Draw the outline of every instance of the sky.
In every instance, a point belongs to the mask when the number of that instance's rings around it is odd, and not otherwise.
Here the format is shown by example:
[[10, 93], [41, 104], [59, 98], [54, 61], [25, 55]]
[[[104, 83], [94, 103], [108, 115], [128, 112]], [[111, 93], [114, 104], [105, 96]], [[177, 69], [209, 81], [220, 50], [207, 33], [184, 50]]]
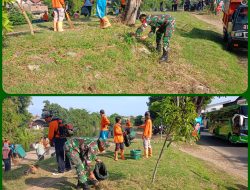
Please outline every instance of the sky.
[[[108, 116], [114, 113], [125, 116], [129, 116], [134, 115], [132, 116], [143, 115], [148, 109], [147, 104], [149, 96], [33, 96], [32, 99], [33, 104], [29, 106], [28, 111], [34, 115], [41, 115], [42, 110], [44, 105], [43, 102], [44, 100], [48, 100], [52, 103], [56, 103], [60, 105], [65, 108], [76, 108], [85, 109], [90, 112], [99, 112], [103, 108]], [[235, 100], [238, 96], [231, 96], [226, 97], [222, 97], [220, 98], [216, 97], [212, 100], [211, 104], [222, 102], [229, 100]]]
[[33, 105], [30, 105], [28, 109], [33, 115], [41, 115], [42, 109], [44, 105], [43, 102], [44, 100], [48, 100], [52, 103], [57, 103], [63, 107], [68, 109], [69, 108], [78, 108], [85, 109], [90, 112], [99, 112], [103, 108], [108, 116], [114, 113], [117, 113], [124, 116], [132, 116], [143, 115], [148, 109], [146, 102], [148, 102], [148, 96], [33, 96], [32, 99]]

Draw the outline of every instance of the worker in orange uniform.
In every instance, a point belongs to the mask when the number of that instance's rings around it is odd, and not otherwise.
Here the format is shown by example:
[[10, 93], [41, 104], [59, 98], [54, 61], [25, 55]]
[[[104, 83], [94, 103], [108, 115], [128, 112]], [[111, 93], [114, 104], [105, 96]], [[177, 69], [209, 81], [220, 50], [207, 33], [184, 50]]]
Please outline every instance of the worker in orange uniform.
[[152, 147], [150, 142], [152, 135], [152, 122], [150, 116], [150, 112], [146, 111], [148, 112], [145, 112], [145, 123], [143, 125], [139, 126], [139, 127], [144, 129], [142, 137], [143, 141], [144, 151], [144, 158], [147, 158], [152, 156]]
[[110, 124], [110, 122], [105, 114], [104, 110], [102, 110], [104, 109], [100, 110], [101, 120], [101, 125], [100, 134], [99, 138], [100, 138], [105, 142], [108, 137], [109, 132], [108, 127]]
[[54, 17], [54, 31], [62, 32], [63, 30], [63, 22], [65, 15], [65, 11], [64, 6], [65, 8], [65, 4], [64, 0], [52, 0], [53, 13]]
[[121, 12], [125, 11], [126, 5], [126, 0], [121, 0], [120, 4], [121, 2], [120, 11]]
[[71, 166], [70, 163], [69, 158], [65, 156], [65, 152], [64, 147], [66, 141], [67, 141], [66, 137], [62, 138], [63, 137], [60, 137], [58, 128], [61, 122], [63, 121], [58, 118], [52, 118], [52, 114], [48, 113], [44, 113], [43, 117], [48, 124], [49, 122], [49, 130], [48, 137], [52, 146], [54, 143], [55, 148], [56, 158], [58, 165], [58, 173], [63, 173], [66, 171], [67, 171], [71, 170]]
[[124, 153], [124, 142], [123, 133], [121, 125], [121, 117], [117, 116], [115, 119], [116, 123], [114, 127], [114, 137], [115, 147], [115, 151], [114, 160], [117, 161], [118, 159], [118, 152], [120, 148], [121, 158], [123, 160], [125, 160]]
[[132, 128], [130, 120], [128, 118], [126, 121], [126, 131], [128, 135], [129, 135], [131, 131], [131, 126]]

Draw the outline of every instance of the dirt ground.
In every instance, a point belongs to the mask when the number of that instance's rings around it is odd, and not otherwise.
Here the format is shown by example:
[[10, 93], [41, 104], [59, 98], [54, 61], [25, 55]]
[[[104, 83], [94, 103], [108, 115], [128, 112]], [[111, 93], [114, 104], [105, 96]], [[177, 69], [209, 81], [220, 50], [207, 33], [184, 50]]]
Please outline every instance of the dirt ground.
[[215, 150], [208, 146], [193, 145], [189, 145], [185, 144], [185, 145], [178, 146], [179, 150], [180, 150], [184, 152], [193, 156], [209, 162], [213, 164], [216, 167], [226, 172], [230, 175], [234, 175], [234, 176], [242, 178], [246, 180], [248, 180], [248, 174], [247, 176], [248, 171], [245, 170], [245, 168], [238, 166], [240, 165], [235, 165], [235, 164], [231, 162], [227, 159], [219, 152]]

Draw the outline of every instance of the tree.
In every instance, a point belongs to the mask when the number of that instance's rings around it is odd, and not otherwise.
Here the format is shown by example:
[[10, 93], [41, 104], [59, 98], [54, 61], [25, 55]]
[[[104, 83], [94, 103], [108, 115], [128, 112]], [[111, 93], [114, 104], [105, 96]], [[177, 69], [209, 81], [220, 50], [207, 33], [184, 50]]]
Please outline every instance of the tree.
[[14, 97], [8, 97], [3, 100], [2, 107], [2, 139], [7, 138], [9, 139], [11, 143], [16, 143], [21, 144], [24, 146], [25, 150], [29, 150], [29, 145], [35, 141], [37, 141], [42, 135], [42, 133], [37, 131], [32, 131], [28, 128], [28, 124], [30, 123], [32, 115], [28, 112], [27, 108], [31, 103], [31, 97], [26, 96], [20, 97], [21, 96], [17, 97], [16, 96]]
[[135, 119], [134, 124], [135, 126], [139, 126], [143, 124], [142, 118], [144, 117], [142, 115], [138, 115]]
[[199, 116], [201, 113], [202, 109], [203, 109], [210, 103], [211, 103], [213, 96], [194, 96], [192, 99], [193, 102], [196, 107], [196, 111], [198, 114]]
[[154, 182], [156, 177], [157, 169], [165, 147], [165, 145], [167, 149], [171, 144], [172, 142], [177, 141], [192, 140], [192, 136], [191, 134], [193, 130], [192, 123], [197, 115], [196, 112], [195, 106], [192, 101], [191, 97], [184, 96], [180, 97], [179, 96], [175, 97], [169, 97], [164, 97], [161, 101], [157, 101], [153, 103], [152, 102], [151, 109], [155, 111], [161, 119], [163, 125], [167, 126], [166, 131], [166, 137], [164, 143], [157, 161], [155, 166], [152, 178], [152, 182]]
[[127, 3], [123, 19], [122, 20], [124, 24], [129, 25], [134, 25], [136, 20], [137, 13], [141, 3], [141, 0], [128, 0]]

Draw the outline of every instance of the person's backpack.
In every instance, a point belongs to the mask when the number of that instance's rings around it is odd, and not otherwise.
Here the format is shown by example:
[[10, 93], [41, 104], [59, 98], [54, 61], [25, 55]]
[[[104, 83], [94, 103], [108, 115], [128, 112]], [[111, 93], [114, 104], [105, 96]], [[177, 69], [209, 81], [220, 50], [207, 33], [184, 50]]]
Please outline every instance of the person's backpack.
[[95, 165], [94, 171], [93, 171], [95, 176], [97, 180], [103, 180], [107, 179], [108, 175], [108, 172], [106, 167], [104, 163], [102, 162], [97, 162]]
[[58, 134], [60, 138], [65, 138], [70, 136], [73, 131], [73, 125], [71, 124], [64, 124], [62, 120], [59, 118], [56, 118], [52, 119], [52, 121], [56, 121], [58, 122], [58, 126], [57, 130], [54, 135], [54, 137], [57, 133]]
[[129, 147], [131, 143], [130, 139], [127, 133], [125, 131], [123, 134], [124, 139], [124, 143], [126, 147]]

